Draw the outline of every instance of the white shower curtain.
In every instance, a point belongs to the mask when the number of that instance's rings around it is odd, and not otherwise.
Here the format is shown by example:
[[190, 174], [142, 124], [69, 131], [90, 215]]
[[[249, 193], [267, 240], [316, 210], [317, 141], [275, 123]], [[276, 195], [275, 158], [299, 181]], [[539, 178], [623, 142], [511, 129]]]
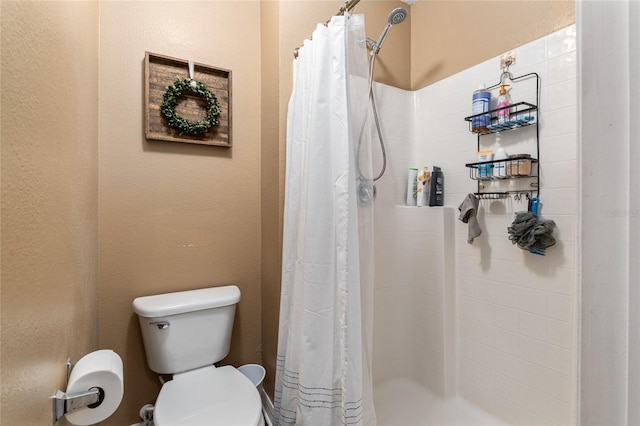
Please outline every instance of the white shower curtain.
[[367, 60], [363, 15], [353, 15], [348, 17], [333, 17], [328, 25], [318, 25], [311, 40], [306, 40], [294, 64], [294, 87], [288, 108], [287, 151], [281, 303], [274, 414], [278, 425], [375, 425], [371, 381], [371, 337], [373, 317], [372, 226], [371, 160], [369, 150], [370, 126], [365, 124], [368, 110]]

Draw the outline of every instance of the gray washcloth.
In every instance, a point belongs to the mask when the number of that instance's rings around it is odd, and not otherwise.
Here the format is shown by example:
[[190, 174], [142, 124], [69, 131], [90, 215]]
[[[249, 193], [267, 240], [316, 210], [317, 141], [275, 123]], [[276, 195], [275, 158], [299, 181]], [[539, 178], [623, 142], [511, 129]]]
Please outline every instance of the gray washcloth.
[[524, 250], [542, 250], [554, 245], [556, 241], [552, 234], [556, 225], [553, 220], [541, 219], [532, 212], [528, 211], [516, 212], [516, 217], [511, 226], [508, 227], [509, 239], [520, 248]]
[[477, 220], [477, 212], [479, 204], [479, 199], [475, 195], [470, 193], [465, 198], [458, 208], [460, 212], [459, 220], [465, 223], [468, 223], [468, 237], [467, 242], [472, 244], [474, 239], [482, 234], [482, 231]]

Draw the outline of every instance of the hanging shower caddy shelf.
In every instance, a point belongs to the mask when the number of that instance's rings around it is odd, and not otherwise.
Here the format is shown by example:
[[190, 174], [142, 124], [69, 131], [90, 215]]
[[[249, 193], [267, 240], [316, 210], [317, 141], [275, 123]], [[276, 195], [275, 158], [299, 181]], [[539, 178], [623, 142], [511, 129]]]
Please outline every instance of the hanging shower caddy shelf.
[[[489, 117], [489, 123], [483, 131], [475, 133], [477, 137], [477, 148], [480, 152], [481, 136], [508, 131], [530, 126], [535, 126], [535, 156], [525, 154], [510, 156], [506, 159], [477, 162], [465, 164], [469, 171], [470, 178], [477, 181], [478, 187], [475, 195], [483, 199], [499, 199], [506, 198], [513, 194], [517, 200], [523, 195], [530, 197], [539, 195], [539, 126], [538, 105], [527, 102], [520, 102], [463, 118], [469, 123], [469, 131], [472, 131], [472, 120]], [[485, 182], [509, 179], [520, 179], [527, 178], [533, 180], [529, 183], [530, 188], [496, 192], [483, 191]], [[508, 70], [502, 72], [499, 83], [487, 88], [488, 92], [499, 87], [505, 82], [505, 77], [514, 83], [533, 78], [536, 82], [536, 101], [539, 105], [540, 89], [540, 76], [536, 73], [530, 73], [514, 78]], [[493, 167], [499, 163], [504, 163], [506, 171], [506, 176], [493, 176]], [[499, 116], [504, 116], [501, 112], [508, 109], [508, 115], [506, 120], [499, 120]]]

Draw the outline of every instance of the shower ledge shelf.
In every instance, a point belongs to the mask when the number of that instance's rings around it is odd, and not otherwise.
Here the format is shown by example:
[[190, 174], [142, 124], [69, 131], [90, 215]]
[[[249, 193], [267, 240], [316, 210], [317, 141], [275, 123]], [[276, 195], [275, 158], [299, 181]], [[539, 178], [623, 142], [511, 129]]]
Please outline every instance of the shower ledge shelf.
[[433, 208], [440, 209], [450, 206], [419, 206], [421, 207], [415, 206], [410, 206], [399, 204], [401, 205], [394, 205], [395, 208], [417, 209], [428, 211]]

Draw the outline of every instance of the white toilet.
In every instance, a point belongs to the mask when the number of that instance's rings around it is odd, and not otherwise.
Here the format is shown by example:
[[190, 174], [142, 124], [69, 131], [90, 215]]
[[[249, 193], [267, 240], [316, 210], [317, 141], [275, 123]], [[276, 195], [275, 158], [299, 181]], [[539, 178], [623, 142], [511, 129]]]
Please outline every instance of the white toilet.
[[226, 366], [217, 368], [213, 365], [225, 358], [229, 351], [236, 304], [240, 301], [240, 289], [235, 286], [219, 287], [163, 294], [136, 298], [133, 302], [133, 310], [139, 317], [148, 365], [155, 373], [173, 375], [173, 379], [164, 383], [156, 401], [153, 417], [156, 426], [212, 426], [217, 425], [260, 426], [264, 425], [260, 395], [254, 384], [233, 366]]

